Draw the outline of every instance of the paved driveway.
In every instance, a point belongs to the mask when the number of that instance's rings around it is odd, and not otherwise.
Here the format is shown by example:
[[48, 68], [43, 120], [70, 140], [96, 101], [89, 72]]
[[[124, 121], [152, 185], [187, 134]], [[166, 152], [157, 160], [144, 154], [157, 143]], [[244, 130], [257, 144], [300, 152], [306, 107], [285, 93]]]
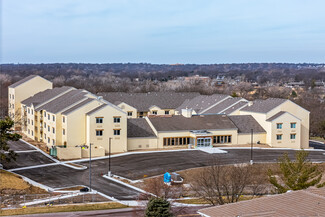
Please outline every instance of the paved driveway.
[[[118, 175], [132, 179], [141, 179], [145, 175], [149, 176], [160, 175], [167, 171], [176, 171], [190, 168], [206, 166], [210, 165], [213, 158], [217, 159], [221, 164], [248, 163], [250, 159], [250, 149], [227, 149], [228, 154], [209, 154], [198, 150], [167, 152], [159, 152], [127, 155], [118, 157], [111, 158], [111, 164], [112, 173]], [[60, 165], [53, 165], [51, 166], [14, 171], [35, 181], [51, 187], [56, 188], [74, 185], [89, 185], [89, 170], [77, 170]], [[109, 161], [108, 159], [92, 160], [92, 185], [94, 189], [118, 199], [125, 200], [137, 199], [139, 195], [137, 191], [105, 179], [100, 176], [107, 173]], [[274, 162], [286, 152], [293, 158], [296, 151], [292, 150], [258, 149], [254, 149], [253, 154], [253, 158], [255, 163], [266, 162]], [[42, 153], [38, 152], [29, 152], [23, 154], [16, 164], [4, 165], [7, 167], [20, 167], [31, 162], [31, 164], [39, 163], [40, 164], [44, 163]], [[325, 162], [325, 151], [310, 151], [309, 160], [316, 162]], [[79, 163], [88, 167], [88, 161]]]
[[[27, 177], [37, 182], [48, 186], [54, 188], [66, 187], [76, 185], [84, 185], [89, 186], [89, 170], [76, 170], [65, 166], [59, 165], [55, 165], [53, 166], [43, 167], [24, 170], [14, 171], [17, 173]], [[92, 177], [92, 188], [109, 196], [114, 197], [121, 200], [134, 200], [138, 199], [139, 192], [116, 183], [101, 177], [101, 174], [97, 171], [93, 170]]]

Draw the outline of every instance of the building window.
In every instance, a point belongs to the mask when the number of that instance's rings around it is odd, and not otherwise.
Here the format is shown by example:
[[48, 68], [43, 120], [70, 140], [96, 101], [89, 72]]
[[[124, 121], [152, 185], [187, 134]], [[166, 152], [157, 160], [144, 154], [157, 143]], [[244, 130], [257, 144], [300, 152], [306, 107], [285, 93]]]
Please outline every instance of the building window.
[[226, 136], [214, 136], [213, 139], [213, 143], [216, 144], [231, 143], [232, 141], [232, 136], [230, 135]]
[[55, 116], [53, 114], [52, 118], [54, 122], [55, 120]]
[[11, 99], [11, 94], [9, 94], [9, 99]]
[[50, 126], [48, 126], [48, 132], [50, 132]]
[[165, 115], [169, 115], [169, 110], [165, 110]]
[[56, 140], [52, 139], [52, 145], [55, 145], [55, 141]]
[[48, 120], [50, 120], [50, 114], [48, 114]]
[[282, 140], [282, 134], [277, 134], [276, 137], [277, 140]]
[[30, 124], [30, 119], [28, 119], [28, 124]]
[[31, 114], [33, 115], [33, 110], [31, 110]]
[[63, 135], [65, 135], [65, 129], [62, 130]]
[[65, 117], [63, 115], [62, 120], [62, 122], [65, 123]]
[[55, 129], [56, 128], [52, 127], [52, 132], [55, 133]]
[[103, 123], [103, 118], [101, 117], [96, 117], [96, 123]]
[[188, 145], [190, 142], [190, 137], [173, 137], [169, 138], [164, 138], [163, 141], [163, 145], [165, 146], [169, 146], [173, 145], [171, 146], [184, 145]]
[[46, 122], [44, 122], [44, 128], [46, 128]]
[[292, 128], [296, 128], [296, 123], [290, 123], [290, 127]]
[[120, 117], [114, 117], [114, 123], [120, 123]]
[[103, 130], [96, 130], [96, 136], [103, 136]]
[[33, 125], [33, 120], [31, 120], [31, 125]]
[[132, 111], [128, 111], [127, 114], [128, 116], [132, 116], [133, 112]]
[[114, 129], [114, 135], [120, 135], [120, 129]]
[[44, 134], [44, 138], [46, 139], [46, 134]]
[[14, 95], [12, 95], [12, 99], [14, 99]]
[[44, 117], [46, 117], [46, 112], [44, 110]]
[[276, 125], [277, 129], [282, 129], [282, 123], [277, 123]]
[[30, 114], [30, 109], [28, 107], [28, 114]]
[[28, 134], [30, 134], [30, 129], [28, 129]]
[[154, 115], [157, 115], [157, 111], [155, 110], [156, 111], [152, 111], [153, 116]]
[[31, 133], [33, 137], [33, 129], [31, 132]]
[[50, 143], [50, 138], [48, 136], [48, 143]]
[[296, 134], [290, 134], [290, 139], [296, 139]]

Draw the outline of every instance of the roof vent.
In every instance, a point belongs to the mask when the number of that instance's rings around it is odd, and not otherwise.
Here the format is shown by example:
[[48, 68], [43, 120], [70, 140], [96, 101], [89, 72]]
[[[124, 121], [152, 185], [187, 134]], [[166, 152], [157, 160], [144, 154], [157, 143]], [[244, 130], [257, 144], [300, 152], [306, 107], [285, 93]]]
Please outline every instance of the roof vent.
[[253, 105], [253, 101], [249, 101], [248, 104], [248, 106], [252, 106]]

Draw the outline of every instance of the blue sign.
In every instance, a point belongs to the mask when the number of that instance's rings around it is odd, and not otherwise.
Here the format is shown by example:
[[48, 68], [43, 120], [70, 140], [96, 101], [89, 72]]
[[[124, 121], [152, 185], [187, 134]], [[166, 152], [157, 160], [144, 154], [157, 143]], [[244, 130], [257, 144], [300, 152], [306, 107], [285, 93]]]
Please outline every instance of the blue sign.
[[164, 182], [167, 183], [171, 182], [171, 177], [170, 173], [166, 172], [164, 175]]

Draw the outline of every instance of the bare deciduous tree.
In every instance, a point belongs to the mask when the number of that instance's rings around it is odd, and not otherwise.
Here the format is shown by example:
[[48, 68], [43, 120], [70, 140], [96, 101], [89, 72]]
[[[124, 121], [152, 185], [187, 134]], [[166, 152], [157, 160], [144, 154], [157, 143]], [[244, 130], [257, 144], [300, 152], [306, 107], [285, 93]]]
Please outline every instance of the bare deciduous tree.
[[240, 165], [222, 166], [215, 162], [214, 164], [200, 171], [194, 176], [190, 182], [191, 187], [194, 192], [200, 197], [207, 201], [213, 205], [237, 202], [239, 198], [243, 193], [244, 189], [250, 184], [251, 175], [250, 174], [251, 166], [244, 165]]

